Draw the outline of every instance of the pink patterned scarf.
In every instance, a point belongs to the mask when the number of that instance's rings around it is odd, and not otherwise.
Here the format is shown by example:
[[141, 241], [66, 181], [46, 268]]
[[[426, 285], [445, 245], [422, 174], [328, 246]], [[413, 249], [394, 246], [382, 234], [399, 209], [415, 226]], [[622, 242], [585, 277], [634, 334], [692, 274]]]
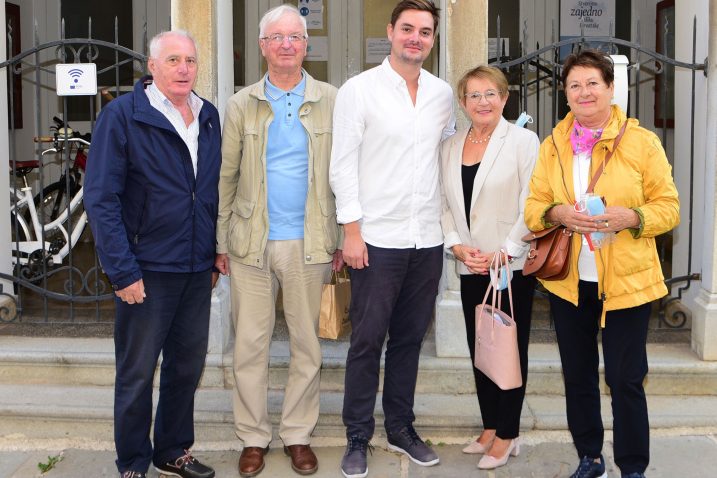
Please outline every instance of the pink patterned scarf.
[[594, 146], [601, 136], [604, 129], [591, 129], [581, 126], [575, 118], [572, 128], [570, 138], [571, 143], [574, 154], [586, 153], [591, 153]]

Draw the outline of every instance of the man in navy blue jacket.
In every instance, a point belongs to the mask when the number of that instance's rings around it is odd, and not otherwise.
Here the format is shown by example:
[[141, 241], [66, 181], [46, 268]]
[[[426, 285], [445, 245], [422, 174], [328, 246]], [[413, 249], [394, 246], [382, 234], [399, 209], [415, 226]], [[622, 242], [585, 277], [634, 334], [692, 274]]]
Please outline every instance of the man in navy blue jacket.
[[[185, 31], [172, 31], [159, 34], [151, 40], [148, 67], [152, 75], [137, 82], [133, 92], [112, 101], [101, 111], [95, 128], [85, 182], [84, 199], [101, 264], [116, 293], [115, 349], [116, 371], [114, 418], [117, 465], [121, 478], [144, 478], [151, 462], [161, 473], [186, 478], [212, 478], [215, 471], [199, 462], [189, 453], [194, 441], [193, 411], [194, 397], [203, 368], [207, 349], [211, 291], [213, 284], [212, 266], [215, 259], [215, 230], [218, 201], [218, 177], [220, 166], [220, 124], [216, 107], [191, 92], [197, 76], [197, 58], [195, 42]], [[150, 439], [153, 378], [160, 352], [162, 359], [159, 396], [154, 427], [154, 445]]]

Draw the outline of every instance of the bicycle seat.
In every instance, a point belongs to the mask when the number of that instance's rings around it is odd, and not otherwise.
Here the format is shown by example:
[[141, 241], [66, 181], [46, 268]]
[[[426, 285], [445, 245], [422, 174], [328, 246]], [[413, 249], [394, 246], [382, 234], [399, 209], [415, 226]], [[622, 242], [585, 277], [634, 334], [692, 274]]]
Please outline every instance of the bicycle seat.
[[[31, 160], [29, 161], [18, 161], [14, 162], [15, 173], [17, 177], [22, 177], [26, 175], [34, 169], [39, 167], [39, 161], [35, 160]], [[11, 159], [9, 162], [11, 172], [13, 169], [13, 161]]]

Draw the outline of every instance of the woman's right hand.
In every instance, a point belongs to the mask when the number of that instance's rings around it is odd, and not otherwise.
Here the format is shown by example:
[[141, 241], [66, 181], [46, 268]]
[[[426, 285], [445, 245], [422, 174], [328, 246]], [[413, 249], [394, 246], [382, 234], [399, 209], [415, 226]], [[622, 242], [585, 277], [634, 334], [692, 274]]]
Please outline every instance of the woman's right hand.
[[484, 269], [487, 271], [486, 261], [484, 257], [483, 258], [479, 249], [461, 244], [459, 244], [451, 247], [451, 249], [456, 259], [457, 260], [465, 264], [469, 271], [473, 273], [484, 273]]
[[581, 234], [597, 232], [595, 219], [587, 214], [575, 211], [573, 206], [563, 204], [552, 207], [545, 215], [546, 222], [556, 224], [560, 223], [570, 230]]

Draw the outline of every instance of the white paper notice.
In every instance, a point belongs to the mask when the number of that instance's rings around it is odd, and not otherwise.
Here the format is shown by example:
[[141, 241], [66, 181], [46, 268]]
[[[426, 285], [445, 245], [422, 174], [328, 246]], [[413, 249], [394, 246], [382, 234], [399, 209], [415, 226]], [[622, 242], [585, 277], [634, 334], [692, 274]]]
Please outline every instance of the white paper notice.
[[307, 25], [307, 29], [323, 29], [323, 8], [324, 10], [323, 0], [298, 0], [298, 8], [302, 16], [306, 17]]
[[311, 35], [308, 39], [308, 44], [306, 60], [309, 61], [328, 61], [328, 37], [324, 36], [311, 37]]
[[390, 41], [386, 38], [367, 38], [366, 43], [365, 62], [367, 63], [380, 64], [390, 53], [391, 46]]

